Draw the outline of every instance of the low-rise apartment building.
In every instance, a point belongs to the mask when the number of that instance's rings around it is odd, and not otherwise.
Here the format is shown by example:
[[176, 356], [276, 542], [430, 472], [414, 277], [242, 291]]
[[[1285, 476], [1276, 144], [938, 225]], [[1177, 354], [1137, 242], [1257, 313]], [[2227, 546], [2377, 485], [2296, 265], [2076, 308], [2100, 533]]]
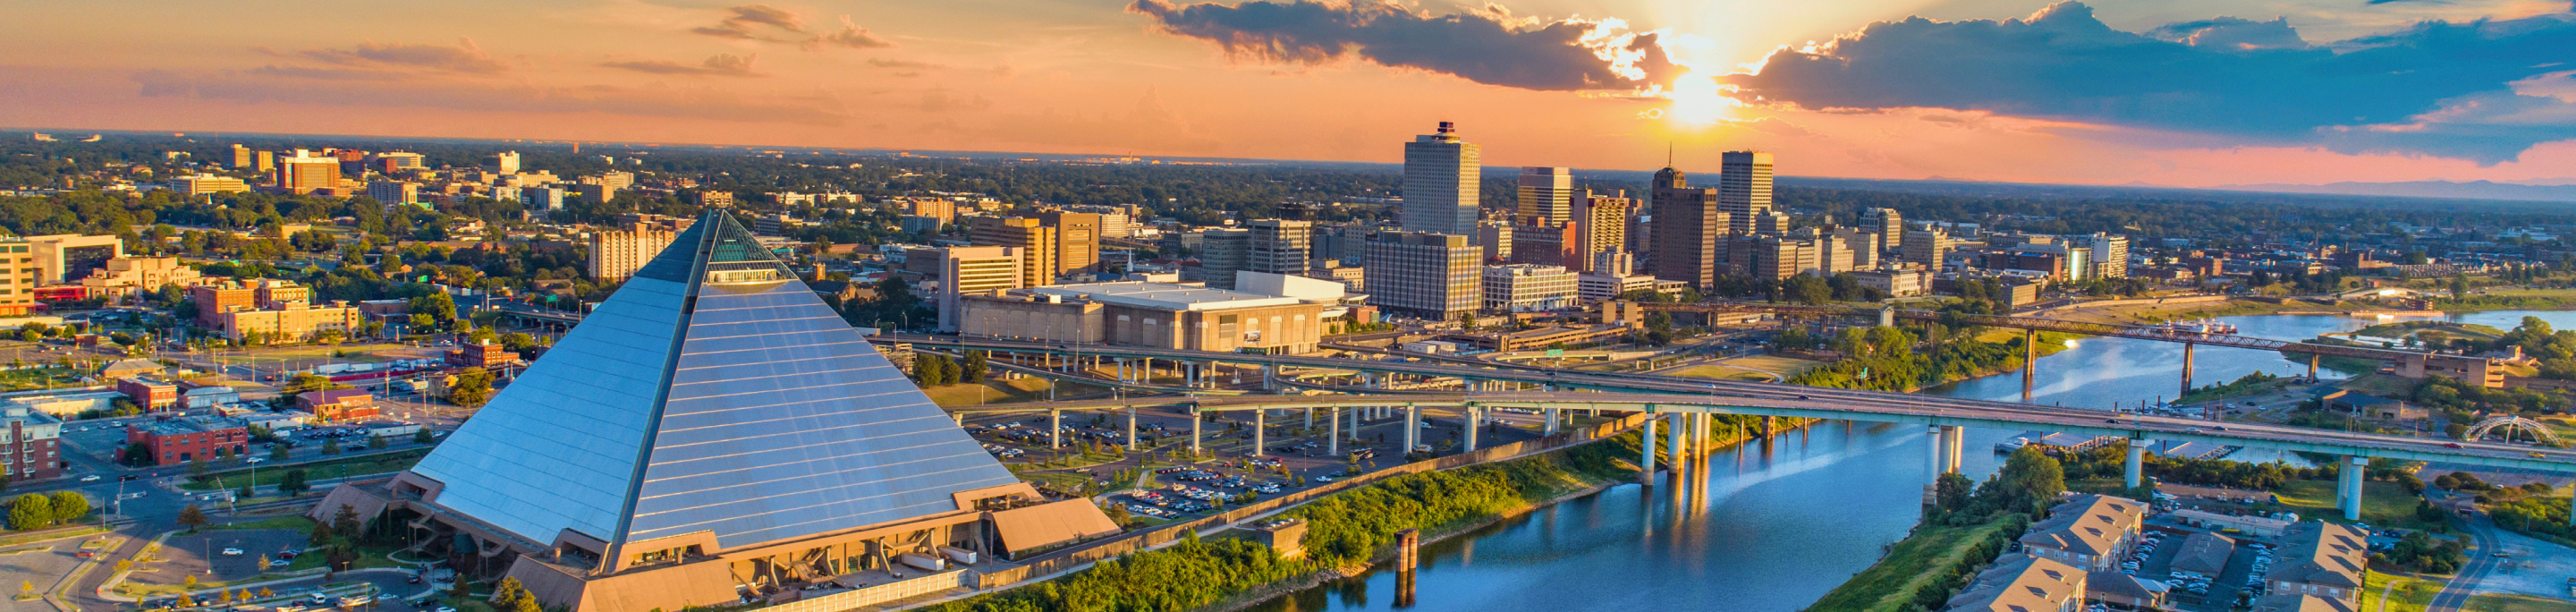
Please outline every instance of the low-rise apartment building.
[[2033, 525], [2032, 531], [2018, 538], [2028, 554], [2065, 563], [2089, 571], [2111, 571], [2136, 542], [2145, 517], [2146, 504], [2124, 498], [2100, 495], [2082, 495], [2051, 509], [2049, 518]]

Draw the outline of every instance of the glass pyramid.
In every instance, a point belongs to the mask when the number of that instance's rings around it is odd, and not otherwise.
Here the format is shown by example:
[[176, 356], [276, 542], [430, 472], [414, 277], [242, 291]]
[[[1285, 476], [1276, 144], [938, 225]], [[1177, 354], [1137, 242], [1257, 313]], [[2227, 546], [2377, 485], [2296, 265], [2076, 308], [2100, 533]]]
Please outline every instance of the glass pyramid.
[[711, 210], [411, 471], [444, 484], [433, 503], [540, 544], [553, 543], [564, 529], [616, 544], [708, 530], [728, 549], [959, 510], [950, 494], [1018, 482], [727, 213]]

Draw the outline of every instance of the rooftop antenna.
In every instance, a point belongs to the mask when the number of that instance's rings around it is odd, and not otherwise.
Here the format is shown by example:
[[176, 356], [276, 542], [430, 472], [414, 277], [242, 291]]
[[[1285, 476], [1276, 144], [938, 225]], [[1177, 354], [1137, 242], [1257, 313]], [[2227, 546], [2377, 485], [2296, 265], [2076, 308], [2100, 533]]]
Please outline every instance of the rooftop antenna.
[[1674, 152], [1674, 146], [1672, 142], [1668, 141], [1667, 168], [1673, 167]]

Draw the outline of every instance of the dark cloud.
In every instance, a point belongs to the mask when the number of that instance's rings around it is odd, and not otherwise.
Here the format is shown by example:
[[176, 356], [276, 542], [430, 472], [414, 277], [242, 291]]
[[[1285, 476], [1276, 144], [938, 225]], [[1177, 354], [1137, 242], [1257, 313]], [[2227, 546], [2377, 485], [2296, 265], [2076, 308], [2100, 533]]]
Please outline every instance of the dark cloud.
[[763, 26], [800, 34], [806, 32], [802, 16], [794, 12], [764, 4], [753, 4], [727, 8], [730, 15], [715, 25], [691, 29], [694, 33], [725, 38], [744, 39], [761, 38], [757, 32]]
[[667, 60], [644, 60], [604, 62], [601, 66], [657, 74], [727, 76], [763, 76], [754, 70], [753, 64], [757, 55], [736, 56], [731, 54], [718, 54], [697, 65], [689, 65]]
[[1573, 19], [1552, 22], [1512, 17], [1497, 6], [1462, 14], [1437, 16], [1412, 11], [1395, 4], [1363, 1], [1346, 4], [1299, 0], [1289, 2], [1253, 1], [1231, 6], [1209, 3], [1178, 4], [1165, 0], [1136, 0], [1127, 10], [1152, 18], [1163, 32], [1211, 41], [1232, 54], [1260, 61], [1313, 65], [1354, 57], [1385, 66], [1412, 68], [1456, 75], [1479, 83], [1538, 90], [1624, 89], [1659, 80], [1675, 71], [1658, 46], [1656, 33], [1630, 35], [1599, 22]]
[[1747, 95], [1814, 108], [1939, 107], [2157, 129], [2256, 137], [2277, 142], [2324, 144], [2336, 150], [2429, 152], [2492, 163], [2511, 159], [2533, 144], [2571, 137], [2568, 123], [2504, 129], [2489, 113], [2448, 113], [2454, 105], [2510, 106], [2567, 104], [2557, 99], [2514, 95], [2506, 84], [2544, 72], [2533, 65], [2568, 59], [2576, 44], [2576, 13], [2458, 23], [2427, 21], [2394, 33], [2317, 46], [2299, 40], [2285, 23], [2226, 18], [2172, 25], [2138, 34], [2105, 26], [2086, 5], [2066, 1], [2024, 20], [1943, 22], [1919, 18], [1877, 23], [1813, 52], [1782, 50], [1771, 55], [1759, 73], [1725, 78]]
[[296, 56], [340, 66], [374, 69], [402, 68], [407, 69], [420, 69], [469, 74], [494, 74], [508, 70], [506, 64], [489, 56], [470, 39], [460, 39], [460, 44], [454, 47], [422, 44], [388, 44], [362, 43], [350, 49], [315, 49], [298, 52]]
[[810, 51], [830, 47], [839, 47], [859, 49], [892, 48], [895, 44], [856, 25], [848, 15], [843, 15], [839, 17], [843, 28], [839, 30], [823, 33], [802, 43], [803, 48]]

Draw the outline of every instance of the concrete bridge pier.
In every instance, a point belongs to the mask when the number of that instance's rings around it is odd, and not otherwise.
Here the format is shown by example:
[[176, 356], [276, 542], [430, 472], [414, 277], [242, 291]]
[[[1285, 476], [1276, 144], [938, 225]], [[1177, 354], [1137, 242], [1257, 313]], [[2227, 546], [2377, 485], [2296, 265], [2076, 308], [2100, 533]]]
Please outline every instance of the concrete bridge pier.
[[1544, 410], [1545, 423], [1542, 431], [1543, 435], [1552, 435], [1558, 432], [1561, 419], [1560, 408], [1551, 407]]
[[1943, 464], [1943, 473], [1960, 473], [1962, 464], [1964, 439], [1964, 426], [1943, 426], [1942, 441], [1945, 453], [1945, 460]]
[[1414, 451], [1420, 444], [1419, 440], [1420, 428], [1420, 411], [1418, 407], [1408, 404], [1405, 408], [1405, 421], [1403, 425], [1402, 439], [1404, 444], [1403, 452], [1408, 454]]
[[2359, 520], [2362, 502], [2367, 464], [2365, 458], [2358, 456], [2345, 456], [2339, 471], [2338, 488], [2338, 505], [2343, 511], [2346, 520]]
[[1341, 417], [1341, 408], [1331, 408], [1332, 413], [1328, 416], [1329, 426], [1328, 455], [1340, 456], [1340, 448], [1342, 440]]
[[1657, 453], [1657, 419], [1651, 417], [1644, 420], [1641, 438], [1642, 453], [1639, 464], [1641, 468], [1639, 479], [1641, 485], [1651, 486]]
[[1878, 327], [1894, 327], [1896, 319], [1894, 307], [1890, 306], [1881, 308], [1878, 318]]
[[1049, 415], [1050, 430], [1049, 433], [1051, 449], [1061, 449], [1061, 423], [1062, 411], [1058, 410], [1050, 410]]
[[1360, 437], [1363, 421], [1362, 417], [1372, 408], [1351, 408], [1347, 410], [1349, 414], [1349, 430], [1348, 438], [1356, 440]]
[[1678, 474], [1683, 469], [1692, 453], [1688, 444], [1687, 413], [1670, 413], [1665, 416], [1666, 424], [1669, 430], [1667, 434], [1671, 468]]
[[1307, 407], [1304, 411], [1304, 422], [1303, 427], [1308, 430], [1313, 429], [1315, 422], [1315, 413], [1316, 409]]
[[[2181, 374], [2181, 393], [2187, 395], [2193, 388], [2192, 380], [2193, 374], [2194, 350], [2197, 344], [2186, 342], [2184, 346]], [[2177, 396], [2177, 401], [2180, 401], [2180, 396]]]
[[[2319, 353], [2311, 353], [2308, 362], [2307, 376], [2309, 380], [2314, 381], [2318, 380], [2318, 368], [2321, 357]], [[2576, 517], [2576, 513], [2572, 513], [2570, 517]]]
[[1192, 405], [1187, 411], [1191, 418], [1191, 428], [1190, 449], [1194, 459], [1202, 452], [1202, 432], [1205, 415]]
[[1131, 405], [1127, 407], [1127, 418], [1125, 435], [1126, 447], [1131, 450], [1137, 449], [1137, 409]]
[[1462, 433], [1462, 440], [1464, 444], [1463, 452], [1472, 453], [1478, 449], [1478, 434], [1482, 427], [1484, 413], [1481, 407], [1470, 404], [1462, 409], [1463, 413], [1464, 429]]
[[2035, 348], [2036, 342], [2036, 330], [2025, 329], [2025, 365], [2022, 380], [2023, 384], [2022, 399], [2026, 402], [2032, 401], [2034, 395], [2036, 354]]
[[1254, 410], [1255, 419], [1254, 420], [1253, 443], [1250, 455], [1255, 457], [1264, 456], [1266, 452], [1265, 432], [1266, 426], [1266, 416], [1268, 409]]
[[2134, 489], [2141, 486], [2143, 482], [2143, 457], [2147, 446], [2154, 443], [2150, 440], [2132, 438], [2129, 442], [2124, 475], [2124, 481], [2127, 488]]

